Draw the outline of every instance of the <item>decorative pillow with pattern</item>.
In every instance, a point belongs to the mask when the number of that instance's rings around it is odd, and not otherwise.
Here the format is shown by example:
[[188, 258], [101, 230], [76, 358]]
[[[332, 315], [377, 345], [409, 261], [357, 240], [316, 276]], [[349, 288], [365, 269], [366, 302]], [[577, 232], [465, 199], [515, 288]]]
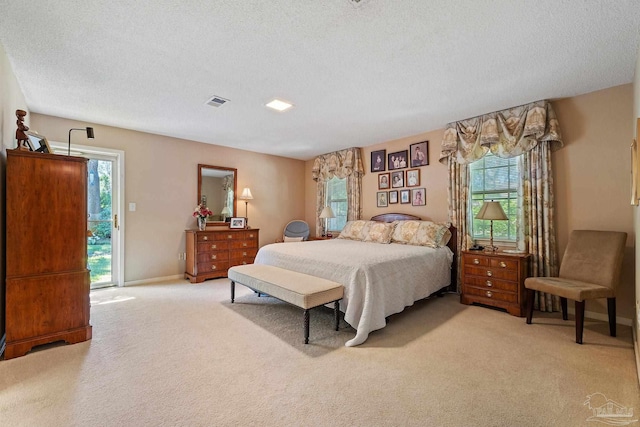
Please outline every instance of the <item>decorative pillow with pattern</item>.
[[352, 221], [348, 221], [345, 225], [338, 238], [341, 239], [359, 240], [363, 240], [362, 232], [368, 221], [364, 220], [356, 220]]
[[392, 242], [397, 243], [422, 246], [426, 246], [436, 248], [441, 247], [446, 245], [451, 237], [449, 229], [449, 224], [443, 223], [435, 223], [431, 221], [422, 221], [409, 220], [405, 221], [393, 221], [397, 223], [392, 236]]
[[363, 241], [370, 242], [388, 244], [391, 242], [391, 238], [395, 227], [395, 223], [386, 223], [380, 222], [370, 221], [367, 228], [368, 232]]

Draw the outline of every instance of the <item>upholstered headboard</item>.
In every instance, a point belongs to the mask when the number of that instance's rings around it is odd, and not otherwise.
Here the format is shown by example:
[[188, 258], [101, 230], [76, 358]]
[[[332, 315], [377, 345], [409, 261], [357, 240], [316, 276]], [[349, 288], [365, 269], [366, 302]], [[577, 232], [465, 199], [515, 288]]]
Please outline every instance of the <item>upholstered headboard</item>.
[[[451, 233], [451, 238], [447, 245], [450, 248], [454, 255], [452, 265], [451, 282], [449, 290], [455, 292], [457, 289], [457, 262], [458, 258], [457, 243], [457, 233], [456, 228], [452, 225], [450, 225], [449, 229]], [[422, 218], [413, 215], [400, 213], [384, 213], [372, 217], [371, 221], [388, 222], [392, 222], [398, 220], [422, 220]]]

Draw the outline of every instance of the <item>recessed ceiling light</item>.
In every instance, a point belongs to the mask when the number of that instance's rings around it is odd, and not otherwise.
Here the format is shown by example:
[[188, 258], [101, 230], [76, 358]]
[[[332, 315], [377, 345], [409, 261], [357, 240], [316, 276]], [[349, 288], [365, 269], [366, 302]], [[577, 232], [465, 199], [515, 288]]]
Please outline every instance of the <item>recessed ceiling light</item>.
[[290, 103], [277, 99], [275, 99], [265, 105], [268, 107], [282, 112], [294, 106]]

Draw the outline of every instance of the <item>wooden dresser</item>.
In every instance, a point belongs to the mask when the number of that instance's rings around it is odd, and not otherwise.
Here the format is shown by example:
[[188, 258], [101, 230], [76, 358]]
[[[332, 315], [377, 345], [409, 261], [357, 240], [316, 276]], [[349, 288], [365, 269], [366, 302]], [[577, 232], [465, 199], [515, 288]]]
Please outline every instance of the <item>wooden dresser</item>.
[[89, 323], [90, 313], [90, 280], [87, 265], [87, 160], [82, 158], [7, 149], [6, 186], [6, 346], [3, 358], [8, 359], [24, 355], [34, 346], [62, 340], [72, 344], [91, 339], [93, 330]]
[[511, 315], [522, 317], [525, 315], [525, 296], [524, 281], [527, 276], [530, 254], [512, 254], [500, 252], [492, 253], [477, 251], [463, 251], [462, 255], [461, 300], [463, 304], [479, 303], [504, 309]]
[[228, 269], [233, 266], [253, 263], [258, 249], [259, 235], [259, 229], [227, 229], [225, 230], [208, 230], [204, 231], [192, 230], [186, 230], [186, 267], [185, 278], [194, 283], [198, 283], [213, 278], [226, 277]]

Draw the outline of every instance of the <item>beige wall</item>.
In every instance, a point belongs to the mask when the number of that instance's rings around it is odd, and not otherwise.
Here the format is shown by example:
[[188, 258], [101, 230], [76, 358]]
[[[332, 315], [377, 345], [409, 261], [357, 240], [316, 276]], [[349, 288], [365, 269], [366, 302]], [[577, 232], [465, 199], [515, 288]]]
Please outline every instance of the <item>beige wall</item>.
[[[631, 172], [629, 155], [632, 131], [633, 86], [629, 84], [557, 101], [554, 105], [562, 129], [565, 147], [554, 153], [553, 159], [555, 172], [556, 204], [559, 251], [563, 254], [571, 229], [597, 229], [623, 231], [628, 233], [627, 245], [623, 267], [622, 279], [618, 289], [618, 316], [632, 320], [634, 311], [635, 235], [633, 224], [633, 208], [630, 204], [630, 176]], [[586, 311], [606, 313], [606, 299], [586, 302]]]
[[[638, 138], [640, 131], [637, 127], [637, 119], [640, 118], [640, 55], [638, 53], [633, 83], [634, 91], [632, 124], [633, 130], [632, 136], [637, 139], [640, 144], [640, 138]], [[634, 300], [635, 306], [635, 315], [634, 319], [636, 346], [636, 358], [638, 365], [638, 373], [640, 379], [640, 291], [640, 278], [636, 274], [635, 281], [635, 296]], [[640, 229], [640, 209], [634, 207], [634, 230]], [[635, 257], [637, 265], [640, 261], [640, 254], [636, 250]], [[640, 238], [636, 232], [636, 249], [640, 243]]]
[[[26, 102], [5, 52], [3, 47], [0, 43], [0, 135], [2, 139], [0, 161], [0, 210], [1, 214], [0, 219], [0, 253], [0, 351], [2, 351], [4, 331], [4, 308], [5, 264], [6, 260], [5, 251], [5, 186], [6, 148], [16, 148], [15, 140], [16, 120], [15, 110], [20, 109], [27, 111]], [[25, 120], [25, 124], [29, 124], [30, 118], [28, 114]]]
[[[121, 150], [125, 151], [125, 208], [131, 202], [138, 204], [135, 212], [125, 211], [125, 282], [183, 274], [185, 270], [184, 261], [178, 260], [178, 254], [185, 251], [184, 230], [197, 227], [192, 213], [197, 201], [197, 167], [198, 163], [235, 168], [239, 171], [237, 188], [250, 187], [254, 198], [247, 206], [250, 227], [260, 229], [260, 245], [271, 243], [280, 237], [287, 222], [304, 215], [304, 188], [303, 183], [304, 161], [255, 153], [229, 148], [89, 123], [78, 122], [49, 116], [33, 114], [31, 127], [54, 141], [67, 142], [69, 128], [95, 127], [95, 140], [82, 140], [81, 133], [74, 134], [73, 143]], [[239, 214], [244, 215], [244, 203], [238, 203]]]
[[[631, 119], [633, 91], [630, 84], [553, 102], [562, 130], [565, 147], [553, 154], [559, 253], [563, 254], [571, 229], [606, 229], [624, 231], [629, 234], [618, 301], [618, 316], [631, 320], [634, 310], [634, 278], [635, 274], [633, 210], [629, 203], [630, 186], [629, 143], [632, 130]], [[447, 168], [438, 162], [440, 145], [444, 129], [362, 148], [365, 165], [365, 175], [363, 179], [363, 218], [386, 212], [399, 212], [412, 214], [438, 221], [448, 219]], [[386, 149], [388, 153], [408, 149], [410, 143], [429, 140], [429, 165], [421, 168], [421, 187], [426, 187], [427, 203], [425, 207], [398, 204], [383, 208], [376, 208], [377, 173], [370, 173], [370, 151]], [[306, 221], [314, 225], [315, 199], [315, 184], [311, 179], [312, 161], [307, 161], [305, 168], [305, 182], [307, 197], [305, 208]], [[606, 301], [587, 301], [587, 312], [606, 313]]]

